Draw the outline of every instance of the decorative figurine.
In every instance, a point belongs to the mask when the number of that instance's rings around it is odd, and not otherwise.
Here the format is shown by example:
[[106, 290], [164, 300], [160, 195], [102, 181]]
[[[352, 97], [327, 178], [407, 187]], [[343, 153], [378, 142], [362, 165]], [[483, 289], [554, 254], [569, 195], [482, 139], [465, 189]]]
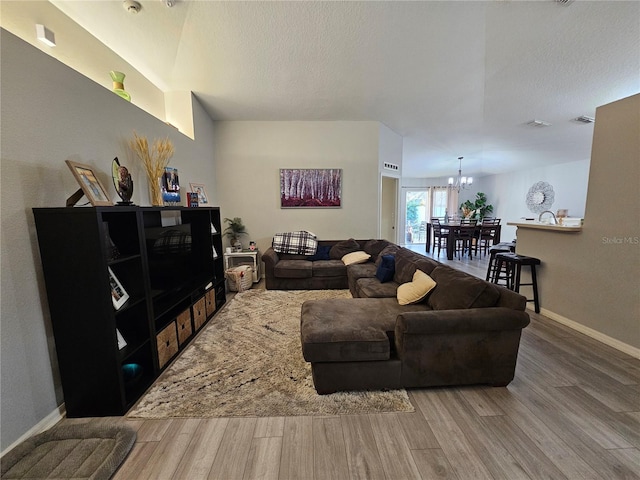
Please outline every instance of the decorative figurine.
[[123, 201], [117, 202], [117, 205], [133, 205], [130, 199], [131, 199], [133, 192], [133, 182], [127, 168], [120, 165], [118, 158], [116, 156], [112, 163], [112, 176], [114, 185], [118, 194]]

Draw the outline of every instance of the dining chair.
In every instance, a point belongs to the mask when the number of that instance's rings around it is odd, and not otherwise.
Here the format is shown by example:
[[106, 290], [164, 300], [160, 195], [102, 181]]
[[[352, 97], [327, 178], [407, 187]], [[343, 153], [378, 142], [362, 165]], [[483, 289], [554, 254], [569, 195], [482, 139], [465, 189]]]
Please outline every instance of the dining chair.
[[432, 252], [434, 254], [436, 245], [437, 245], [438, 249], [438, 256], [440, 255], [440, 251], [444, 244], [445, 251], [446, 249], [447, 241], [449, 233], [448, 229], [441, 226], [440, 219], [435, 217], [431, 219], [433, 237]]
[[501, 219], [495, 218], [483, 218], [481, 224], [478, 229], [475, 247], [475, 253], [477, 256], [479, 251], [487, 255], [489, 248], [495, 244], [495, 239], [497, 236], [497, 228], [500, 224]]
[[470, 260], [472, 258], [473, 242], [476, 237], [477, 219], [462, 219], [459, 226], [455, 227], [454, 237], [455, 241], [455, 247], [459, 260], [467, 252]]

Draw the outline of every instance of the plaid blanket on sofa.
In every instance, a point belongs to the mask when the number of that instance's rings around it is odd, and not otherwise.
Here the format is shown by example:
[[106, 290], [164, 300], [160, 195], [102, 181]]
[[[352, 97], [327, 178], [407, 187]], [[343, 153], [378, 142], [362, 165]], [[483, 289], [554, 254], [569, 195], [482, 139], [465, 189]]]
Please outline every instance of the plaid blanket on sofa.
[[313, 255], [316, 253], [317, 247], [317, 240], [315, 235], [306, 231], [297, 231], [295, 232], [279, 233], [274, 236], [272, 244], [274, 251], [280, 253], [292, 254]]

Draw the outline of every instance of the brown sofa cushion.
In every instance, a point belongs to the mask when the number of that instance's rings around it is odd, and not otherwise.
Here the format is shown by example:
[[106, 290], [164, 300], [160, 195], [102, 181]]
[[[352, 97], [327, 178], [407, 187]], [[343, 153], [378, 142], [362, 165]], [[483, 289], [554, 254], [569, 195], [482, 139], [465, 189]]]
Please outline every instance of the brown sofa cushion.
[[382, 283], [375, 277], [370, 278], [361, 278], [356, 281], [356, 296], [359, 298], [396, 298], [397, 290], [399, 284], [393, 281]]
[[386, 240], [372, 239], [366, 242], [363, 247], [363, 250], [371, 256], [371, 260], [374, 262], [377, 260], [378, 256], [382, 250], [386, 247], [390, 245], [390, 242]]
[[312, 262], [305, 260], [280, 260], [276, 265], [274, 269], [274, 276], [280, 278], [307, 278], [312, 277], [313, 273], [312, 267], [314, 262]]
[[398, 250], [402, 248], [395, 244], [389, 244], [384, 248], [380, 252], [375, 262], [376, 268], [381, 262], [383, 254], [384, 255], [395, 255]]
[[355, 280], [362, 278], [370, 277], [374, 277], [376, 273], [376, 266], [370, 262], [360, 264], [352, 264], [347, 266], [347, 270], [349, 277]]
[[395, 270], [394, 279], [397, 283], [402, 284], [412, 281], [414, 273], [418, 269], [429, 275], [438, 266], [443, 264], [412, 251], [405, 248], [399, 248], [395, 255]]
[[345, 255], [357, 251], [361, 249], [359, 243], [352, 238], [339, 242], [334, 245], [330, 250], [329, 255], [331, 259], [340, 260]]
[[417, 269], [415, 258], [418, 255], [412, 251], [411, 254], [406, 254], [403, 250], [399, 250], [395, 255], [395, 271], [393, 280], [400, 285], [412, 281], [414, 273]]
[[470, 308], [490, 307], [495, 305], [500, 295], [498, 290], [490, 283], [449, 267], [443, 266], [439, 266], [434, 269], [430, 275], [437, 284], [437, 285], [428, 297], [428, 304], [435, 310], [465, 309]]
[[297, 254], [277, 253], [278, 257], [280, 261], [285, 260], [301, 260], [308, 261], [310, 260], [312, 256], [308, 255]]
[[424, 306], [411, 305], [400, 306], [394, 297], [386, 299], [348, 299], [314, 300], [307, 301], [303, 304], [301, 314], [301, 337], [303, 356], [307, 362], [377, 361], [390, 359], [391, 343], [395, 343], [394, 336], [396, 318], [399, 313], [424, 310]]
[[313, 276], [318, 277], [346, 276], [346, 272], [347, 266], [340, 260], [324, 260], [312, 262], [313, 268], [312, 266]]

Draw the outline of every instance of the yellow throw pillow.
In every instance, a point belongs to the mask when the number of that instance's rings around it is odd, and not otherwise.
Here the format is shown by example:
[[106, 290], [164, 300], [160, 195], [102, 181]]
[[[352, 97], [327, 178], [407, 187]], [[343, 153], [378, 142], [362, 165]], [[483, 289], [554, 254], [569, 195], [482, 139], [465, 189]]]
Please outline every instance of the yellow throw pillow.
[[417, 303], [424, 299], [427, 294], [436, 286], [436, 282], [428, 275], [420, 270], [416, 270], [414, 274], [411, 282], [404, 283], [397, 288], [397, 298], [400, 305], [405, 305]]
[[343, 256], [342, 260], [345, 265], [356, 264], [365, 262], [372, 256], [363, 251], [357, 251], [355, 252], [349, 253]]

